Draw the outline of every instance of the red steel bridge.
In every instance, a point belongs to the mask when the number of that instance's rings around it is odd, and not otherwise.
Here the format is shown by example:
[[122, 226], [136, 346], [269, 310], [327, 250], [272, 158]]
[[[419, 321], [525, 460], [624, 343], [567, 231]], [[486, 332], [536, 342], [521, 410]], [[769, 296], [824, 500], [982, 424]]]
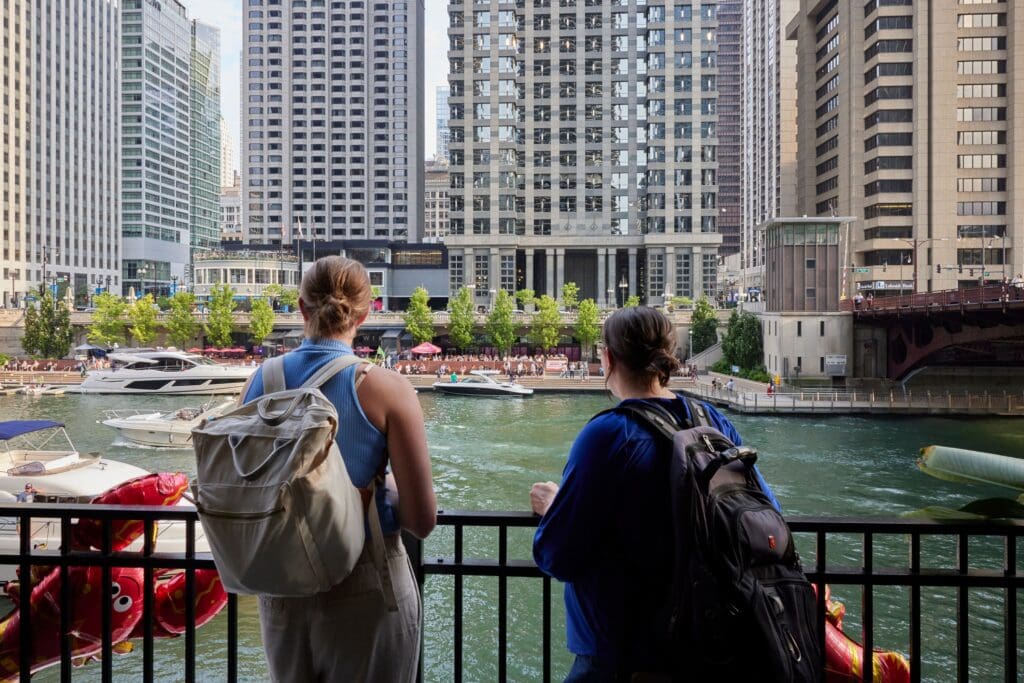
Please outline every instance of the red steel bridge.
[[1024, 367], [1024, 287], [997, 284], [973, 288], [893, 296], [862, 301], [846, 300], [841, 303], [841, 310], [853, 312], [856, 325], [885, 329], [887, 377], [899, 381], [918, 368], [933, 365], [1005, 367]]

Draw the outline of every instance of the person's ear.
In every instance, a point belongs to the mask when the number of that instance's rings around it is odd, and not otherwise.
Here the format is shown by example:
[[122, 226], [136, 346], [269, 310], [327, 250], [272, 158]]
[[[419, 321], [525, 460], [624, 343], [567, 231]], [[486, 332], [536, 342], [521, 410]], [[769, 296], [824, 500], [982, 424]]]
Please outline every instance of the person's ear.
[[300, 297], [298, 300], [298, 306], [304, 322], [308, 321], [309, 314], [305, 304], [303, 300]]

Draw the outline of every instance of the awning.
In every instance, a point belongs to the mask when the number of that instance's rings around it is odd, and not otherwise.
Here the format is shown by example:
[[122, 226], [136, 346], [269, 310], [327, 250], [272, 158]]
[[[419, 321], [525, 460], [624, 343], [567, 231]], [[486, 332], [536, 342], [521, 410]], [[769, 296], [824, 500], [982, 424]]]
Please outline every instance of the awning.
[[64, 423], [46, 420], [27, 420], [23, 421], [12, 421], [0, 422], [0, 440], [7, 440], [25, 434], [46, 429], [64, 427]]
[[402, 334], [405, 328], [390, 328], [383, 333], [381, 337], [383, 339], [398, 339]]
[[292, 330], [283, 335], [282, 339], [299, 339], [304, 338], [305, 334], [303, 330]]
[[286, 333], [282, 332], [273, 332], [264, 337], [264, 342], [272, 341], [276, 341], [284, 338]]

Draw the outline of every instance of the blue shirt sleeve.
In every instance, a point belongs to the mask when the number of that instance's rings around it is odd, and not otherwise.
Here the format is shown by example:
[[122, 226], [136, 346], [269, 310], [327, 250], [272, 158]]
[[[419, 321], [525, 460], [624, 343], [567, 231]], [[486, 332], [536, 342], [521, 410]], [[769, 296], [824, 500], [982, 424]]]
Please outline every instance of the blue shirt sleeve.
[[607, 485], [609, 470], [607, 463], [622, 448], [619, 430], [612, 427], [622, 418], [609, 415], [589, 423], [574, 441], [564, 470], [562, 483], [549, 509], [540, 522], [534, 538], [533, 552], [535, 561], [540, 569], [549, 575], [562, 581], [571, 581], [592, 566], [591, 554], [600, 544], [599, 534], [610, 525], [609, 518], [613, 508]]
[[262, 366], [255, 371], [252, 382], [249, 385], [245, 396], [242, 402], [244, 404], [260, 396], [263, 392], [262, 371]]

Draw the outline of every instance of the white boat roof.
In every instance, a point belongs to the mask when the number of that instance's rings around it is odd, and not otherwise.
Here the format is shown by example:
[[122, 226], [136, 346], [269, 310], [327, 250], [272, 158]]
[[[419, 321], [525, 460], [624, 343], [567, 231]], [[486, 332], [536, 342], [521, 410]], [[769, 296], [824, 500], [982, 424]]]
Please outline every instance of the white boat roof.
[[108, 358], [113, 361], [128, 363], [141, 363], [155, 364], [160, 360], [168, 359], [196, 361], [196, 359], [203, 360], [204, 356], [178, 351], [148, 351], [135, 353], [121, 352], [116, 352], [108, 354]]

